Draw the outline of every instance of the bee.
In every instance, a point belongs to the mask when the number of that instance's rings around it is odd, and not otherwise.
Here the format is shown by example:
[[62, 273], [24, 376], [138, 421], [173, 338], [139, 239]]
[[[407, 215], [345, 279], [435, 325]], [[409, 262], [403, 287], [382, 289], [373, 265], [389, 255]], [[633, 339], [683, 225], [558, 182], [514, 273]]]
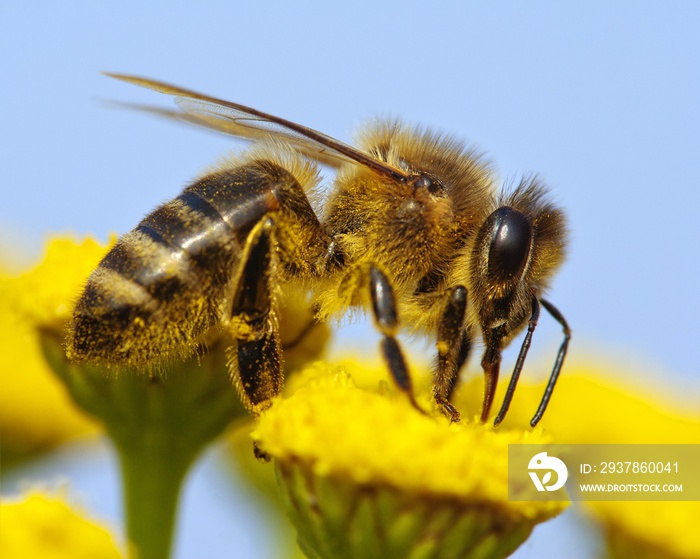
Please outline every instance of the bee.
[[[379, 332], [381, 352], [395, 384], [417, 408], [411, 377], [396, 336], [399, 329], [435, 337], [437, 352], [433, 381], [434, 402], [454, 422], [461, 418], [450, 400], [460, 373], [478, 336], [485, 344], [481, 365], [486, 379], [481, 420], [488, 421], [498, 381], [502, 350], [520, 331], [527, 329], [503, 403], [493, 423], [499, 424], [507, 413], [543, 306], [562, 327], [564, 335], [544, 395], [530, 425], [535, 426], [546, 409], [564, 361], [571, 334], [564, 316], [541, 296], [564, 259], [567, 237], [564, 212], [548, 200], [548, 190], [537, 177], [524, 178], [515, 188], [499, 190], [489, 163], [472, 149], [452, 137], [396, 120], [378, 121], [366, 128], [356, 148], [305, 126], [244, 106], [150, 79], [109, 73], [111, 77], [175, 97], [178, 109], [145, 109], [254, 141], [242, 155], [231, 156], [189, 184], [180, 195], [158, 207], [116, 243], [89, 278], [74, 311], [67, 352], [72, 359], [116, 366], [148, 367], [193, 354], [206, 333], [217, 328], [231, 339], [227, 362], [242, 402], [254, 416], [266, 409], [282, 387], [282, 347], [279, 334], [278, 305], [280, 294], [292, 288], [310, 295], [317, 322], [333, 320], [354, 312], [369, 311]], [[318, 193], [320, 164], [336, 170], [335, 178], [318, 216], [310, 201]]]

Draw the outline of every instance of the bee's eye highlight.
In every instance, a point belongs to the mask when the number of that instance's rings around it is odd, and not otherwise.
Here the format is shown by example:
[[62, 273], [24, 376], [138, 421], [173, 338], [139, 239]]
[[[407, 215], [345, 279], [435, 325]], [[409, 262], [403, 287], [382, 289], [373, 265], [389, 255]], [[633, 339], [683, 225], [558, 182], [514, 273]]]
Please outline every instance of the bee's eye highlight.
[[491, 238], [488, 262], [489, 275], [500, 280], [508, 280], [515, 277], [520, 277], [524, 271], [528, 261], [532, 242], [532, 226], [524, 214], [519, 211], [509, 207], [501, 207], [491, 214], [490, 218], [491, 224]]

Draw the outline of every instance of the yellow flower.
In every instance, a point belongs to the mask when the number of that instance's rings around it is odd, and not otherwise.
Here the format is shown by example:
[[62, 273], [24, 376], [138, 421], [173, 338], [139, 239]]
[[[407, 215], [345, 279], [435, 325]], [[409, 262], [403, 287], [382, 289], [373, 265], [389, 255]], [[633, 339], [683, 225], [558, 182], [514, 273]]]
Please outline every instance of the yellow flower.
[[51, 497], [35, 492], [26, 495], [20, 500], [3, 500], [0, 504], [0, 517], [2, 521], [0, 532], [0, 556], [4, 559], [24, 559], [31, 558], [54, 559], [117, 559], [123, 557], [118, 548], [114, 538], [106, 528], [89, 520], [58, 497]]
[[[165, 556], [169, 547], [180, 485], [190, 465], [202, 449], [222, 431], [231, 420], [245, 414], [230, 379], [222, 341], [211, 338], [206, 356], [196, 355], [184, 362], [175, 363], [159, 376], [150, 371], [96, 367], [87, 363], [70, 363], [66, 358], [63, 341], [75, 301], [90, 272], [96, 267], [107, 248], [89, 239], [80, 243], [65, 239], [54, 239], [49, 245], [44, 258], [33, 270], [18, 276], [0, 278], [0, 299], [3, 311], [0, 327], [6, 329], [2, 377], [4, 385], [0, 402], [4, 446], [17, 455], [77, 433], [96, 430], [97, 426], [79, 411], [78, 407], [100, 421], [115, 445], [121, 462], [125, 500], [127, 534], [142, 558]], [[299, 319], [287, 321], [291, 327], [283, 333], [283, 340], [294, 347], [292, 354], [298, 364], [319, 353], [328, 331], [312, 323], [310, 309], [301, 299], [284, 305], [281, 311]], [[301, 339], [300, 334], [314, 328], [312, 339]], [[79, 407], [72, 406], [68, 394]]]
[[[654, 388], [639, 375], [634, 386], [627, 385], [620, 380], [620, 372], [612, 365], [594, 366], [567, 364], [565, 373], [561, 376], [541, 425], [557, 443], [580, 444], [679, 444], [700, 442], [700, 418], [667, 396], [663, 397], [663, 392]], [[518, 387], [512, 406], [504, 422], [505, 426], [527, 425], [542, 396], [543, 387], [524, 384]], [[478, 387], [481, 379], [475, 379], [476, 384], [469, 384], [458, 391], [459, 404], [477, 410], [481, 393]]]
[[[289, 513], [297, 529], [299, 544], [309, 557], [422, 558], [450, 556], [491, 558], [506, 557], [527, 538], [534, 525], [560, 513], [568, 503], [508, 501], [508, 444], [547, 442], [540, 432], [510, 431], [472, 423], [450, 424], [445, 417], [419, 414], [402, 395], [391, 394], [385, 381], [379, 391], [358, 388], [352, 379], [366, 377], [368, 367], [349, 362], [335, 368], [322, 363], [307, 368], [294, 382], [301, 385], [291, 397], [279, 400], [262, 416], [252, 436], [275, 460], [280, 484]], [[369, 371], [375, 379], [387, 376], [380, 370]]]
[[[621, 380], [618, 368], [610, 365], [594, 367], [569, 365], [559, 381], [551, 403], [541, 424], [556, 443], [571, 444], [700, 444], [700, 418], [696, 412], [667, 396], [642, 375], [635, 375], [635, 386], [626, 386]], [[700, 533], [696, 527], [700, 518], [700, 503], [675, 501], [631, 502], [597, 501], [582, 503], [587, 513], [600, 524], [606, 536], [612, 559], [697, 559], [700, 555]], [[542, 386], [519, 386], [512, 407], [504, 425], [526, 424], [541, 398]], [[475, 385], [460, 391], [462, 405], [475, 406], [480, 392]]]
[[142, 559], [168, 556], [180, 487], [189, 467], [204, 447], [223, 431], [230, 421], [244, 412], [229, 378], [223, 344], [213, 340], [206, 356], [196, 355], [186, 361], [175, 363], [159, 376], [150, 371], [125, 368], [105, 368], [87, 363], [71, 363], [66, 358], [63, 342], [75, 300], [90, 271], [96, 267], [105, 249], [90, 240], [79, 244], [59, 239], [52, 243], [44, 260], [33, 272], [18, 278], [14, 306], [25, 316], [27, 335], [31, 335], [35, 352], [45, 360], [78, 406], [101, 422], [116, 448], [121, 462], [125, 503], [127, 536]]
[[[557, 396], [561, 399], [560, 407], [550, 419], [561, 424], [557, 429], [565, 442], [639, 444], [700, 444], [700, 416], [672, 400], [663, 397], [651, 387], [624, 388], [592, 378], [580, 377], [564, 384], [565, 390]], [[700, 502], [663, 501], [630, 502], [599, 501], [585, 503], [587, 511], [601, 524], [607, 538], [611, 559], [697, 559], [700, 555], [700, 534], [697, 529], [700, 518]], [[586, 407], [596, 410], [586, 429], [580, 428], [581, 421], [572, 421], [572, 417], [580, 417]], [[571, 414], [567, 421], [565, 409]], [[595, 401], [595, 407], [587, 407]]]
[[700, 502], [671, 502], [667, 501], [613, 502], [589, 503], [590, 513], [602, 527], [606, 536], [611, 559], [697, 559], [700, 555], [700, 536], [698, 532], [698, 523], [700, 519]]
[[46, 448], [72, 437], [96, 431], [98, 426], [73, 405], [64, 388], [51, 372], [42, 355], [36, 330], [35, 323], [61, 323], [68, 318], [73, 301], [92, 268], [96, 266], [107, 248], [90, 238], [78, 243], [66, 238], [55, 238], [49, 242], [41, 262], [31, 269], [18, 275], [0, 274], [0, 354], [2, 358], [0, 365], [0, 429], [3, 433], [1, 451], [6, 462], [40, 449]]

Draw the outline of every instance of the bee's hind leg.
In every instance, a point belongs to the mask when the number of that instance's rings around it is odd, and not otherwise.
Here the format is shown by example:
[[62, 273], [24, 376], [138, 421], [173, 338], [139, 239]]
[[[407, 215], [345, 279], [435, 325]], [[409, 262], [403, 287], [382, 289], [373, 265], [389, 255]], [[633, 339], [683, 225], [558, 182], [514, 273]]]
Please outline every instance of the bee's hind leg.
[[241, 270], [238, 276], [232, 303], [230, 319], [226, 327], [236, 342], [229, 351], [228, 362], [236, 387], [245, 406], [254, 415], [258, 415], [272, 404], [272, 399], [280, 393], [283, 381], [281, 365], [281, 347], [277, 317], [272, 307], [271, 284], [274, 269], [272, 236], [274, 231], [274, 220], [267, 216], [253, 228], [246, 241]]
[[392, 287], [386, 275], [373, 265], [369, 270], [369, 280], [373, 314], [377, 327], [383, 335], [381, 343], [381, 349], [390, 372], [398, 388], [407, 395], [413, 406], [421, 412], [425, 413], [415, 400], [411, 378], [401, 349], [395, 337], [398, 327], [398, 318], [397, 307]]

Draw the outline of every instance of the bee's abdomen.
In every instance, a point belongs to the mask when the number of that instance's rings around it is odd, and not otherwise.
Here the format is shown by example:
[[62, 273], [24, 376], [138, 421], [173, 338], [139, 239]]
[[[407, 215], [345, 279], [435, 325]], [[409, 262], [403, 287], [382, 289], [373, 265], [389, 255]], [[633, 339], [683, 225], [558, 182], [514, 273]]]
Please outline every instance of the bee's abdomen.
[[73, 359], [103, 363], [142, 366], [190, 354], [195, 347], [198, 337], [220, 320], [225, 293], [240, 258], [242, 245], [249, 230], [266, 213], [275, 209], [275, 200], [270, 189], [253, 169], [245, 167], [206, 176], [185, 189], [182, 194], [145, 217], [137, 227], [120, 239], [91, 275], [74, 311], [69, 353]]

